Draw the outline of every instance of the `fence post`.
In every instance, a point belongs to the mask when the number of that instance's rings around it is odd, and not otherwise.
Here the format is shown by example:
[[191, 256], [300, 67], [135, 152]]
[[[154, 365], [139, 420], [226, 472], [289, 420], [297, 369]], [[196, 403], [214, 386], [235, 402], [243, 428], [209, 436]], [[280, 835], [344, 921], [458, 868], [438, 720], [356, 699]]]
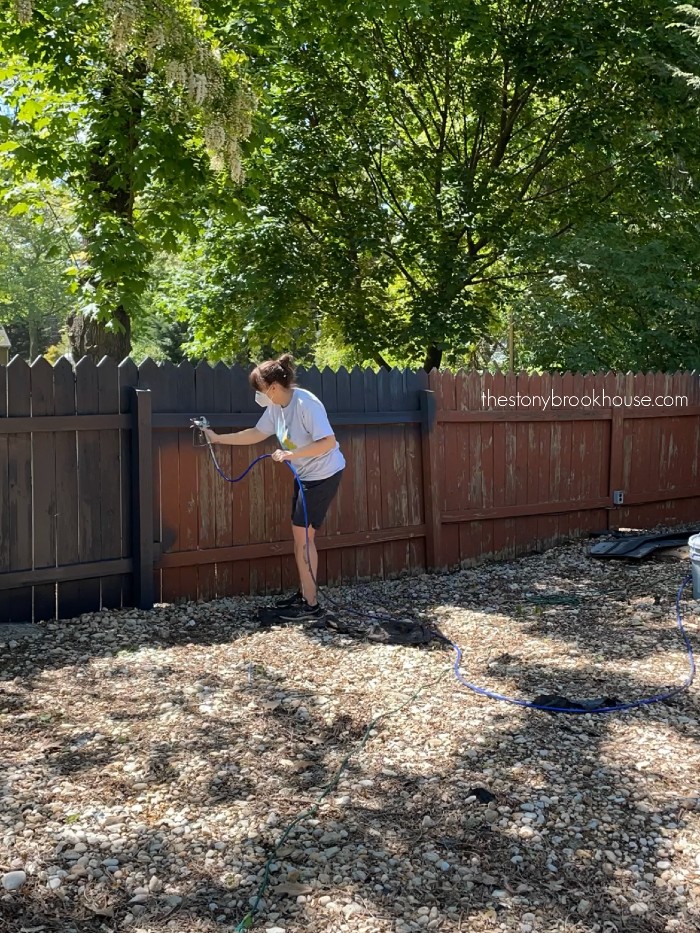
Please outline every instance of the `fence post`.
[[607, 512], [607, 525], [610, 530], [619, 527], [618, 510], [612, 507], [614, 490], [623, 489], [624, 461], [624, 414], [621, 408], [613, 407], [611, 418], [610, 447], [609, 476], [609, 487], [610, 505]]
[[426, 569], [438, 569], [440, 562], [440, 540], [441, 530], [439, 472], [439, 455], [436, 436], [437, 426], [435, 393], [431, 390], [424, 389], [419, 391], [420, 406], [423, 417], [421, 424], [422, 466], [422, 483], [426, 530]]
[[154, 600], [153, 574], [154, 570], [153, 549], [153, 500], [151, 391], [134, 388], [131, 402], [132, 420], [132, 549], [134, 588], [134, 603], [137, 608], [152, 609]]

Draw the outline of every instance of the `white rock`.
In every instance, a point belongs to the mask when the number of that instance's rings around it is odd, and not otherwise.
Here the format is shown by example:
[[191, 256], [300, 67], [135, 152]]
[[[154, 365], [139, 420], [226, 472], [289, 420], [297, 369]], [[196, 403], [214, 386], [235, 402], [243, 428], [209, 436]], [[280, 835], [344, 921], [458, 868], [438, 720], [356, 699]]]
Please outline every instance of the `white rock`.
[[4, 889], [9, 891], [18, 890], [26, 881], [26, 873], [23, 871], [12, 871], [3, 875], [2, 880], [2, 885]]

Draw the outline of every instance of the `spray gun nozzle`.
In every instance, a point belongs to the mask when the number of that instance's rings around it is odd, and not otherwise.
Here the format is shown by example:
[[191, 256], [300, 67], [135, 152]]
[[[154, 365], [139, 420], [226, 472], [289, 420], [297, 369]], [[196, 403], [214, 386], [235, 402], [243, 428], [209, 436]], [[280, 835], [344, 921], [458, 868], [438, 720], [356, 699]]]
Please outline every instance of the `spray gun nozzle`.
[[209, 422], [207, 418], [203, 416], [199, 416], [190, 419], [192, 428], [197, 430], [193, 430], [192, 438], [193, 446], [199, 447], [202, 446], [208, 446], [209, 442], [207, 437], [203, 433], [205, 429], [209, 428]]

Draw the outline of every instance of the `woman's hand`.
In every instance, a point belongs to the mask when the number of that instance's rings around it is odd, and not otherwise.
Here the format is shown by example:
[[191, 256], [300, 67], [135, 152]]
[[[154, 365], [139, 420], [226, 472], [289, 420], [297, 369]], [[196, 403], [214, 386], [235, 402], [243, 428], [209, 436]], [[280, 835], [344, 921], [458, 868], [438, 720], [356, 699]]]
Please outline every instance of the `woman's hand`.
[[276, 449], [272, 454], [272, 459], [276, 462], [280, 462], [291, 461], [293, 458], [293, 452], [281, 449]]
[[210, 428], [203, 428], [202, 432], [208, 441], [213, 444], [218, 442], [219, 438], [218, 434]]

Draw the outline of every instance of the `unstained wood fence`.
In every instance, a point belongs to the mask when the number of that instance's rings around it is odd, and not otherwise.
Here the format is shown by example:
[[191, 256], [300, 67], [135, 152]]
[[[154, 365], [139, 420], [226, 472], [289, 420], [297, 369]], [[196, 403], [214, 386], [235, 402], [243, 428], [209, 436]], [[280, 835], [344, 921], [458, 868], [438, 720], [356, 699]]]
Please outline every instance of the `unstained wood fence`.
[[[595, 530], [700, 520], [700, 380], [697, 374], [499, 374], [313, 369], [299, 372], [299, 382], [322, 398], [348, 464], [340, 491], [318, 539], [320, 582], [334, 584], [448, 567], [490, 556], [513, 556]], [[65, 618], [96, 609], [279, 591], [295, 583], [289, 516], [292, 481], [289, 469], [265, 459], [239, 485], [229, 485], [218, 476], [204, 448], [193, 447], [189, 418], [205, 413], [219, 432], [253, 426], [260, 415], [242, 367], [166, 364], [81, 360], [74, 369], [65, 358], [53, 366], [41, 358], [30, 367], [18, 357], [0, 371], [0, 622]], [[221, 467], [230, 475], [239, 475], [255, 455], [275, 448], [272, 441], [257, 447], [217, 447]], [[651, 398], [651, 406], [633, 404], [633, 396]]]

